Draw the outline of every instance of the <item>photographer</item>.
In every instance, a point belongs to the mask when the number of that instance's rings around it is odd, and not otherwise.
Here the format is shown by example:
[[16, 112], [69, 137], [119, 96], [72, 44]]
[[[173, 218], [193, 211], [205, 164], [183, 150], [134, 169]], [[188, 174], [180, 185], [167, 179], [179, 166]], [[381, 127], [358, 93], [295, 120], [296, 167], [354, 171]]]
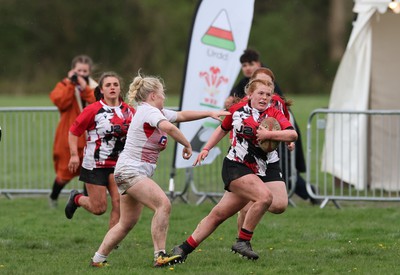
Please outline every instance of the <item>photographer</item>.
[[[79, 169], [72, 174], [68, 169], [68, 165], [70, 158], [70, 154], [68, 140], [69, 129], [77, 117], [85, 106], [96, 101], [94, 94], [94, 88], [97, 84], [90, 76], [93, 65], [92, 59], [88, 56], [84, 55], [79, 55], [72, 59], [71, 69], [68, 73], [66, 78], [57, 83], [55, 87], [50, 94], [50, 98], [57, 107], [60, 113], [60, 120], [56, 130], [53, 148], [53, 159], [56, 176], [50, 196], [50, 207], [57, 207], [57, 200], [61, 191], [70, 180], [79, 175]], [[83, 134], [78, 141], [78, 152], [81, 162], [83, 157], [83, 149], [85, 145], [85, 137]]]

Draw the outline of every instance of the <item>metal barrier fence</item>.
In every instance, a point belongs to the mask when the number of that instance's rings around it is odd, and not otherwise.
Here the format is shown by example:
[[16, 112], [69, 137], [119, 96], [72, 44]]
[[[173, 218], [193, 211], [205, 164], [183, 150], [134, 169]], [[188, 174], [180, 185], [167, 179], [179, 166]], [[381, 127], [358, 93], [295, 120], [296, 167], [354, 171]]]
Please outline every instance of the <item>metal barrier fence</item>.
[[[14, 194], [49, 194], [55, 178], [52, 156], [53, 144], [55, 132], [59, 119], [59, 114], [56, 107], [11, 107], [9, 108], [0, 108], [0, 125], [2, 128], [2, 139], [0, 143], [0, 193], [10, 197]], [[160, 165], [158, 165], [154, 178], [162, 187], [164, 190], [168, 190], [168, 180], [170, 176], [174, 147], [172, 143], [160, 156]], [[186, 179], [185, 171], [180, 169], [175, 172], [176, 190], [175, 194], [178, 198], [185, 189]], [[83, 189], [83, 183], [79, 182], [78, 178], [74, 178], [63, 191], [63, 193], [69, 193], [71, 189]]]
[[[52, 152], [54, 136], [59, 119], [59, 114], [56, 107], [11, 107], [9, 108], [0, 108], [0, 126], [2, 130], [2, 139], [0, 143], [0, 193], [8, 197], [18, 194], [49, 194], [55, 178], [52, 157]], [[207, 199], [216, 202], [224, 193], [221, 175], [222, 161], [229, 146], [229, 141], [228, 137], [218, 144], [222, 152], [212, 164], [186, 169], [172, 169], [175, 146], [172, 142], [160, 156], [155, 174], [153, 178], [172, 199], [179, 198], [185, 202], [189, 202], [191, 193], [196, 197], [198, 205]], [[83, 184], [75, 177], [62, 192], [66, 194], [72, 189], [83, 189]], [[290, 165], [292, 173], [286, 172], [286, 177], [295, 183], [296, 173], [294, 166], [294, 156], [292, 156]], [[176, 189], [173, 193], [169, 191], [169, 182], [173, 176]], [[295, 184], [291, 184], [288, 192], [290, 197], [294, 192]]]
[[[400, 201], [400, 110], [373, 110], [361, 111], [317, 109], [310, 114], [307, 127], [307, 190], [313, 198], [322, 200], [321, 208], [325, 207], [328, 202], [332, 201], [336, 207], [341, 208], [337, 201]], [[311, 190], [311, 183], [316, 187], [316, 193]]]

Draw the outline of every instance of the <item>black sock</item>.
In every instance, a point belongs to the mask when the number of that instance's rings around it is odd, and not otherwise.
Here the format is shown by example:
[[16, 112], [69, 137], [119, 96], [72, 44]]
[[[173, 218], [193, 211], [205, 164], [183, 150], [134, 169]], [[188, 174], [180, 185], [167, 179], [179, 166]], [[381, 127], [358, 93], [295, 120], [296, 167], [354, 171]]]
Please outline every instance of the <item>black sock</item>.
[[186, 241], [184, 241], [180, 246], [183, 251], [187, 254], [191, 253], [195, 248], [194, 248]]
[[83, 192], [84, 196], [88, 196], [87, 187], [86, 189], [86, 185], [84, 182], [83, 187]]
[[64, 187], [64, 185], [59, 185], [57, 181], [55, 180], [53, 184], [52, 193], [50, 194], [50, 198], [53, 200], [57, 200], [61, 191]]

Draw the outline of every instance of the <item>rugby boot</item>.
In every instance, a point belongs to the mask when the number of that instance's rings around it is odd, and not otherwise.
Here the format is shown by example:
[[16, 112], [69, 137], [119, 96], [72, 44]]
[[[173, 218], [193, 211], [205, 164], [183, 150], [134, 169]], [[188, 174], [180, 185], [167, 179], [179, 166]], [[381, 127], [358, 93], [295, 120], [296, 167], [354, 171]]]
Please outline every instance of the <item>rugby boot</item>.
[[244, 257], [246, 257], [249, 259], [256, 260], [259, 258], [258, 254], [254, 252], [250, 243], [250, 241], [247, 241], [237, 240], [237, 242], [232, 246], [232, 250], [234, 253], [238, 253]]

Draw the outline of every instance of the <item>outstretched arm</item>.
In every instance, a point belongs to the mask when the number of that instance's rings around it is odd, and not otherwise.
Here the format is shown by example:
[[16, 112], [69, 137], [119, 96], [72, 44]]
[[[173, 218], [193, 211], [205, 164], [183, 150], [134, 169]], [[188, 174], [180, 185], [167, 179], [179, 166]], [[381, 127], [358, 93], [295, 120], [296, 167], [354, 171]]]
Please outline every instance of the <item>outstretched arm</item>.
[[217, 120], [222, 121], [220, 117], [223, 116], [229, 115], [231, 114], [227, 111], [222, 110], [218, 111], [193, 111], [187, 110], [185, 111], [181, 111], [177, 112], [177, 117], [176, 122], [180, 122], [191, 121], [209, 117], [213, 118]]

